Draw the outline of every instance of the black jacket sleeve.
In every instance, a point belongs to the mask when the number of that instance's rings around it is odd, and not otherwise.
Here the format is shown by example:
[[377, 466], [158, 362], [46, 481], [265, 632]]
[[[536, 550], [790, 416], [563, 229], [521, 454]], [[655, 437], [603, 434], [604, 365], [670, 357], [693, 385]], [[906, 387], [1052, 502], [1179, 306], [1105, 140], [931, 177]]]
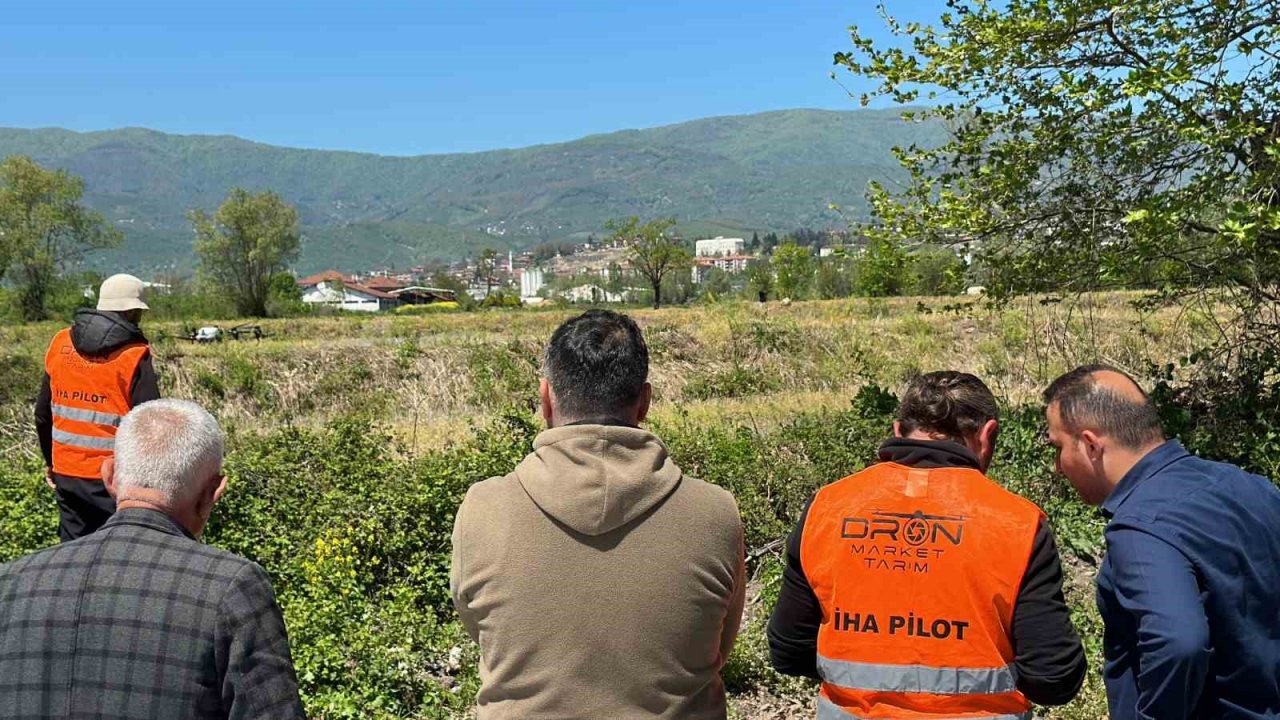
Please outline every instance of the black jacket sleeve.
[[822, 620], [821, 606], [804, 573], [800, 557], [802, 535], [812, 498], [801, 513], [797, 524], [787, 541], [782, 582], [779, 598], [768, 623], [767, 632], [771, 663], [779, 673], [819, 679], [816, 664], [818, 634]]
[[1030, 559], [1017, 597], [1012, 624], [1012, 635], [1018, 689], [1032, 702], [1042, 705], [1059, 705], [1071, 701], [1080, 690], [1087, 670], [1087, 665], [1081, 641], [1071, 622], [1070, 611], [1063, 594], [1063, 571], [1051, 528], [1047, 521], [1042, 520], [1036, 534]]
[[157, 379], [152, 362], [151, 354], [149, 352], [139, 363], [134, 376], [131, 387], [131, 408], [143, 403], [160, 398]]
[[48, 374], [44, 373], [35, 403], [34, 414], [35, 425], [40, 448], [47, 467], [52, 467], [52, 431], [53, 423], [51, 407], [51, 393], [50, 378]]

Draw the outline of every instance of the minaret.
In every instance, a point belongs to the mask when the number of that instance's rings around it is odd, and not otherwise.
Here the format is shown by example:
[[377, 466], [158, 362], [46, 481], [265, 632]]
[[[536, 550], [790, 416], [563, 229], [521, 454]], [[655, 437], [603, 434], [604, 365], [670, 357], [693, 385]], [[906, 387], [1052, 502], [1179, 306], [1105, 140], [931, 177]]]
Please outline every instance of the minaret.
[[508, 273], [514, 273], [513, 252], [512, 250], [509, 250], [508, 269]]

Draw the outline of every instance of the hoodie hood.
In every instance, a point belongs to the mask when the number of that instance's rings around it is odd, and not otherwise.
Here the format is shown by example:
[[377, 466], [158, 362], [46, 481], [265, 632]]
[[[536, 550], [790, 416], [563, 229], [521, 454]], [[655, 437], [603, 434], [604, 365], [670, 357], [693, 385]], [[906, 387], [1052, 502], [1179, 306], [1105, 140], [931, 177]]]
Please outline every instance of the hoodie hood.
[[534, 451], [516, 467], [514, 474], [530, 498], [548, 515], [577, 532], [592, 536], [608, 533], [642, 515], [663, 501], [680, 483], [682, 472], [670, 459], [666, 448], [656, 436], [645, 430], [623, 426], [574, 425], [555, 428], [539, 433], [534, 442]]
[[71, 341], [77, 352], [85, 356], [99, 357], [104, 356], [127, 344], [148, 342], [138, 327], [112, 312], [89, 309], [81, 309], [76, 311], [74, 322], [71, 329]]

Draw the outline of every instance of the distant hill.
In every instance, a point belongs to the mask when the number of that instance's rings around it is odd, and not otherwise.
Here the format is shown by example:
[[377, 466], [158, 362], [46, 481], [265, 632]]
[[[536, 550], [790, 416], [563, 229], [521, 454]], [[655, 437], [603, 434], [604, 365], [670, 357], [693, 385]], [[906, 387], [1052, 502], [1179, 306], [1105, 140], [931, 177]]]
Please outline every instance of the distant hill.
[[228, 136], [182, 136], [135, 128], [86, 133], [55, 129], [0, 129], [0, 156], [27, 154], [46, 166], [64, 168], [85, 178], [87, 202], [127, 234], [123, 250], [96, 259], [93, 264], [149, 272], [165, 267], [191, 267], [191, 232], [185, 213], [192, 208], [214, 209], [232, 187], [274, 190], [299, 207], [305, 229], [301, 272], [331, 267], [348, 270], [462, 256], [489, 245], [503, 249], [599, 233], [606, 219], [631, 215], [676, 217], [685, 233], [786, 230], [802, 226], [817, 228], [844, 224], [828, 207], [834, 202], [855, 218], [864, 211], [863, 194], [868, 180], [902, 178], [889, 149], [895, 145], [936, 143], [943, 137], [939, 125], [902, 122], [897, 111], [848, 111], [787, 110], [746, 116], [715, 117], [663, 127], [590, 136], [571, 142], [488, 152], [407, 157], [275, 147]]

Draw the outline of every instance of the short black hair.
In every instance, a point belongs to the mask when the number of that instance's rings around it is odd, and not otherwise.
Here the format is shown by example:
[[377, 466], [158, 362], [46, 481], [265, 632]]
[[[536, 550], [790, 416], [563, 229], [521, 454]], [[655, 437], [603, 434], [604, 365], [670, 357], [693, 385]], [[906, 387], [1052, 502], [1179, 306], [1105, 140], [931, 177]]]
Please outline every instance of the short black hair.
[[557, 409], [562, 416], [580, 419], [612, 416], [633, 406], [639, 399], [647, 380], [649, 359], [647, 346], [638, 325], [627, 315], [595, 308], [566, 321], [554, 332], [545, 352], [543, 372], [555, 394]]
[[[1132, 376], [1110, 365], [1096, 363], [1081, 366], [1055, 379], [1044, 392], [1043, 400], [1047, 408], [1057, 402], [1059, 416], [1068, 432], [1075, 434], [1086, 428], [1096, 430], [1114, 439], [1127, 449], [1138, 450], [1165, 438], [1158, 411], [1146, 393]], [[1095, 381], [1095, 375], [1100, 372], [1113, 372], [1127, 378], [1141, 394], [1141, 400], [1136, 401]]]
[[955, 371], [936, 371], [915, 376], [909, 381], [899, 404], [897, 419], [903, 436], [919, 430], [960, 442], [967, 436], [979, 430], [990, 420], [999, 418], [997, 400], [986, 384], [972, 374]]

